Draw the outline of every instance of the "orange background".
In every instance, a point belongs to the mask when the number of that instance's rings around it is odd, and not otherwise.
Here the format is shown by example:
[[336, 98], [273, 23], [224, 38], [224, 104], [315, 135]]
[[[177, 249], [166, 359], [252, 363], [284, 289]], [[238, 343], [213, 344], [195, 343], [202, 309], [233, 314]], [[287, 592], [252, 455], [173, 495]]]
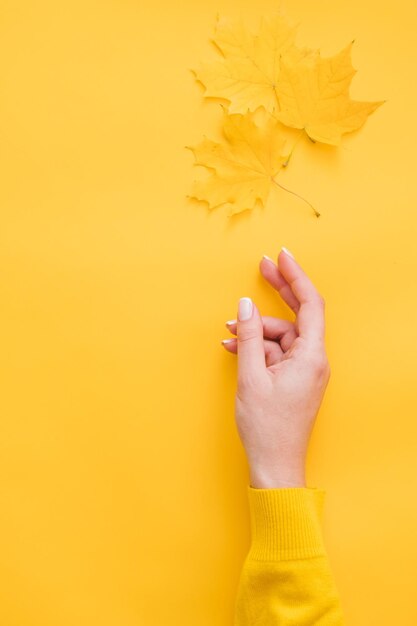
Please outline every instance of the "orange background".
[[417, 456], [416, 313], [417, 229], [415, 82], [417, 7], [413, 0], [394, 3], [359, 0], [286, 2], [287, 14], [301, 22], [298, 41], [333, 55], [354, 38], [352, 97], [361, 100], [387, 100], [358, 132], [344, 138], [341, 148], [300, 143], [285, 174], [285, 184], [313, 202], [322, 214], [319, 220], [295, 197], [274, 189], [267, 206], [228, 219], [221, 209], [209, 213], [204, 204], [185, 199], [197, 170], [185, 146], [197, 143], [203, 136], [218, 137], [221, 118], [218, 104], [202, 101], [203, 90], [188, 70], [216, 55], [209, 42], [218, 12], [254, 25], [277, 6], [275, 2], [131, 0], [54, 2], [0, 1], [0, 252], [1, 258], [0, 623], [8, 626], [231, 625], [238, 575], [249, 544], [246, 459], [236, 431], [233, 410], [237, 360], [219, 344], [228, 334], [223, 323], [236, 315], [238, 297], [251, 295], [264, 314], [291, 317], [291, 313], [258, 272], [261, 254], [275, 257], [283, 244], [293, 252], [326, 298], [328, 351], [333, 374], [312, 438], [308, 464], [308, 484], [327, 489], [324, 534], [349, 625], [412, 626], [417, 620], [415, 597]]

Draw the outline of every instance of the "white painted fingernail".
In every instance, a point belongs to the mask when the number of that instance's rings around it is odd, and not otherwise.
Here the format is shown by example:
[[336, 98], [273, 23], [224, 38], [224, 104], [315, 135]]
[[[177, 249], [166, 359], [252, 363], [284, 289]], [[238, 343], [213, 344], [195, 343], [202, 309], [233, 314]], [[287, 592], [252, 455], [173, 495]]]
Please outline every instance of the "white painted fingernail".
[[295, 260], [295, 258], [293, 254], [285, 247], [283, 245], [282, 249], [285, 253]]
[[271, 258], [268, 256], [264, 254], [263, 257], [264, 258], [271, 262], [275, 264], [275, 263], [272, 258]]
[[247, 297], [243, 297], [239, 299], [238, 310], [238, 319], [241, 321], [247, 320], [251, 318], [252, 314], [253, 307], [251, 298]]
[[230, 320], [226, 321], [226, 325], [232, 325], [237, 323], [237, 321], [235, 318], [234, 320]]
[[230, 338], [232, 339], [225, 339], [220, 342], [223, 344], [227, 344], [232, 342], [237, 340], [234, 338]]

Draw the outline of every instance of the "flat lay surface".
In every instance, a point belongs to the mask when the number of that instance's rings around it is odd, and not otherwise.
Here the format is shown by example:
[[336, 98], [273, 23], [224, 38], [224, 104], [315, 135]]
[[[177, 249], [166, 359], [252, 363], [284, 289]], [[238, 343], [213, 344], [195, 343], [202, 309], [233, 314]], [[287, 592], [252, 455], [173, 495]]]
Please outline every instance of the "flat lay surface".
[[190, 69], [219, 56], [210, 43], [217, 13], [233, 18], [241, 15], [250, 29], [278, 7], [272, 0], [203, 2], [73, 0], [61, 3], [0, 0], [0, 204], [1, 208], [0, 439], [0, 623], [9, 626], [196, 626], [230, 626], [239, 572], [249, 546], [246, 459], [233, 421], [236, 360], [219, 342], [230, 335], [224, 323], [236, 317], [238, 298], [251, 296], [263, 314], [292, 319], [292, 313], [261, 276], [258, 265], [264, 253], [275, 259], [282, 245], [289, 248], [326, 299], [326, 341], [332, 375], [310, 444], [307, 472], [308, 485], [327, 491], [322, 528], [348, 625], [415, 626], [417, 615], [415, 600], [417, 455], [416, 315], [417, 227], [415, 87], [417, 6], [410, 0], [395, 4], [370, 1], [288, 0], [284, 7], [290, 17], [300, 22], [298, 40], [330, 57], [354, 40], [351, 98], [367, 101], [386, 100], [357, 132], [344, 136], [338, 147], [300, 140], [280, 181], [317, 207], [320, 218], [298, 196], [273, 188], [266, 205], [228, 218], [226, 210], [186, 198], [199, 171], [187, 146], [221, 138], [221, 104], [206, 100]]

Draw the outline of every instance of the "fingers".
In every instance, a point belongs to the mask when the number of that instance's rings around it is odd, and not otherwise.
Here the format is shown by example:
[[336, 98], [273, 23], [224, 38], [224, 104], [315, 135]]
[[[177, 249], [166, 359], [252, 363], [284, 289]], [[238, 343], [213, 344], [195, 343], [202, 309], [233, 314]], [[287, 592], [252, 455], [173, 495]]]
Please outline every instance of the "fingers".
[[264, 257], [260, 263], [260, 270], [265, 279], [279, 292], [282, 298], [291, 309], [297, 314], [300, 305], [289, 284], [273, 261]]
[[238, 382], [243, 382], [260, 380], [266, 372], [262, 320], [259, 312], [256, 306], [249, 297], [244, 297], [239, 300], [238, 306], [237, 325]]
[[[265, 361], [266, 367], [273, 365], [280, 362], [282, 360], [283, 352], [278, 343], [274, 341], [265, 339], [263, 341], [264, 347]], [[237, 338], [230, 338], [232, 339], [227, 339], [222, 342], [226, 350], [236, 355], [238, 351], [238, 345]]]
[[278, 270], [290, 287], [293, 294], [299, 303], [299, 307], [297, 313], [297, 324], [299, 335], [312, 343], [324, 343], [325, 326], [324, 305], [324, 300], [317, 290], [312, 282], [295, 259], [285, 252], [281, 251], [278, 256]]
[[[297, 332], [294, 324], [287, 320], [262, 315], [263, 333], [264, 338], [276, 342], [278, 340], [281, 348], [285, 353], [290, 348], [297, 336]], [[233, 320], [226, 322], [226, 326], [231, 333], [236, 334], [237, 332], [237, 320]]]

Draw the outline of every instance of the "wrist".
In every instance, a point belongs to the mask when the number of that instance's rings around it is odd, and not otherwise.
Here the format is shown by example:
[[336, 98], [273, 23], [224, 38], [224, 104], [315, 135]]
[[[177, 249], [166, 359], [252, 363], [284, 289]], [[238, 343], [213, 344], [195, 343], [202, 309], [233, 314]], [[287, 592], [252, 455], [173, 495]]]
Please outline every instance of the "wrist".
[[254, 488], [263, 489], [302, 487], [306, 487], [305, 468], [304, 464], [297, 467], [288, 467], [286, 466], [278, 468], [256, 467], [250, 467], [250, 486]]

